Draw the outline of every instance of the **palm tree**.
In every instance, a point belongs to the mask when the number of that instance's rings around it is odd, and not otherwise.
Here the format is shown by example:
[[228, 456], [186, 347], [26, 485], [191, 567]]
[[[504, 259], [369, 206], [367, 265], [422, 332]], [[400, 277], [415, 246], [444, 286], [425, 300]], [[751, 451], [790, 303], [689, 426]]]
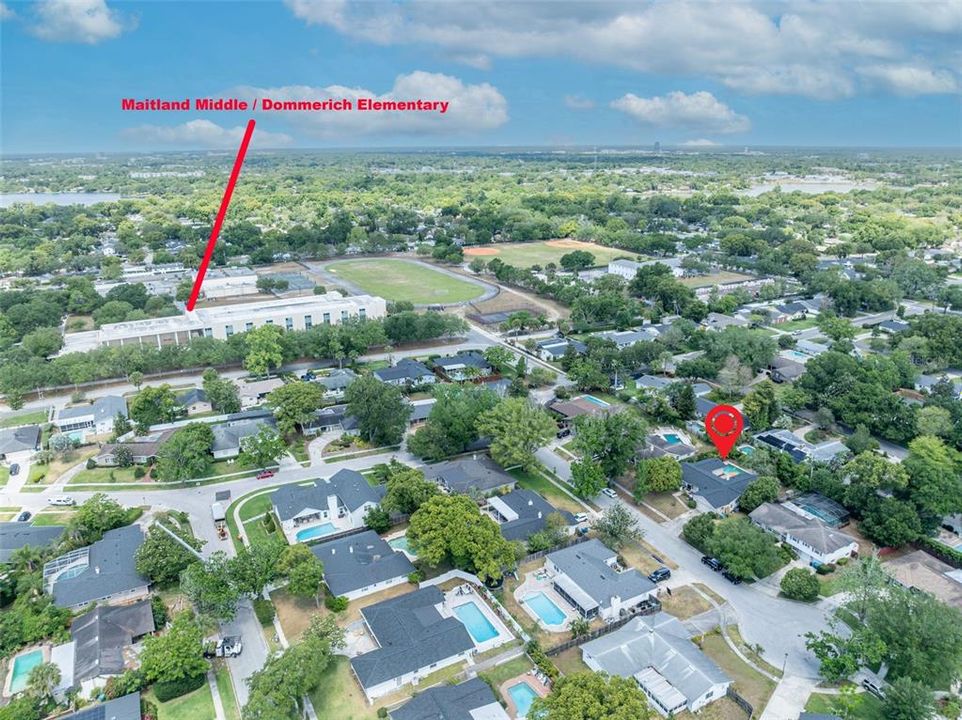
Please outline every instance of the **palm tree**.
[[47, 662], [38, 665], [32, 669], [28, 678], [27, 690], [28, 694], [44, 703], [53, 699], [54, 693], [61, 680], [61, 672], [59, 668], [56, 664]]
[[43, 554], [41, 548], [34, 546], [27, 545], [18, 549], [11, 554], [10, 561], [17, 575], [33, 572], [39, 569], [43, 563]]

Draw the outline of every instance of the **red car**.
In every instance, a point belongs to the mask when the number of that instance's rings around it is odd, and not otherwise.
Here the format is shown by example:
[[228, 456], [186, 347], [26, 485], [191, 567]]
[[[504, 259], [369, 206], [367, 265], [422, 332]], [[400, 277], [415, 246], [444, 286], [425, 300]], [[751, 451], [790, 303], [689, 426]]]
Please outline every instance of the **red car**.
[[255, 477], [258, 479], [267, 479], [273, 477], [274, 472], [270, 470], [265, 470], [261, 472]]

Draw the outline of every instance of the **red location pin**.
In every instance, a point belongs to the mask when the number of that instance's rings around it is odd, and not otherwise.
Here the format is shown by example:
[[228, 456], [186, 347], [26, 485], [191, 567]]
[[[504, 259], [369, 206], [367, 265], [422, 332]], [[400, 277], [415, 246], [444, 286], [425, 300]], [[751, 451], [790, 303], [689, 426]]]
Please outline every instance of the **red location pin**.
[[722, 458], [726, 458], [737, 441], [744, 427], [744, 419], [739, 410], [729, 405], [717, 405], [707, 415], [705, 421], [706, 431]]

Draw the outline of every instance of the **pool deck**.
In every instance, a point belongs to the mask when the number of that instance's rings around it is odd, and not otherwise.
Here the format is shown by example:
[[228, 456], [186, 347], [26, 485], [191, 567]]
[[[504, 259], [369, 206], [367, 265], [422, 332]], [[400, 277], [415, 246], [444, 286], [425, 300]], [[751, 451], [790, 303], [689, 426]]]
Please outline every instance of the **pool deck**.
[[[531, 618], [535, 620], [540, 628], [550, 633], [559, 633], [568, 631], [570, 624], [576, 617], [575, 613], [567, 602], [559, 596], [552, 586], [552, 582], [543, 566], [535, 571], [527, 574], [524, 580], [515, 590], [513, 594], [517, 602]], [[544, 622], [541, 617], [524, 602], [525, 598], [542, 592], [566, 615], [563, 623], [559, 625], [549, 625]]]
[[8, 671], [4, 680], [3, 689], [3, 697], [10, 697], [13, 695], [12, 691], [13, 676], [16, 659], [24, 655], [30, 654], [39, 649], [42, 651], [42, 662], [46, 663], [50, 662], [51, 646], [48, 642], [41, 645], [35, 645], [22, 650], [9, 659]]
[[497, 635], [480, 643], [471, 638], [475, 645], [476, 652], [482, 653], [513, 641], [516, 637], [484, 599], [474, 589], [469, 583], [465, 583], [445, 593], [444, 602], [439, 611], [443, 617], [458, 617], [454, 612], [455, 608], [473, 602], [479, 610], [497, 631]]
[[521, 682], [528, 684], [537, 694], [540, 697], [545, 697], [550, 693], [550, 689], [530, 671], [529, 672], [509, 679], [503, 682], [499, 687], [499, 692], [501, 696], [506, 702], [508, 714], [513, 718], [518, 718], [518, 710], [511, 695], [508, 691], [509, 688]]

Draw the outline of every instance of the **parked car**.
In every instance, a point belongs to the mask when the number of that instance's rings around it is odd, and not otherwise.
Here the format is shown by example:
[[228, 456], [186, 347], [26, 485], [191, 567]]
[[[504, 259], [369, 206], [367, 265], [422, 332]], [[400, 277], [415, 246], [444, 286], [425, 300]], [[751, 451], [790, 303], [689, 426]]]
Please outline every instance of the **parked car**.
[[734, 574], [728, 570], [723, 570], [722, 575], [733, 584], [737, 585], [742, 583], [742, 579]]
[[574, 515], [574, 517], [577, 523], [583, 523], [588, 522], [589, 516], [585, 513], [578, 513]]
[[586, 527], [581, 527], [576, 530], [576, 534], [579, 536], [583, 536], [587, 534], [590, 530], [590, 528]]
[[72, 506], [76, 504], [75, 500], [69, 496], [62, 495], [58, 496], [52, 497], [48, 499], [48, 504], [55, 506]]
[[27, 511], [23, 511], [17, 516], [16, 521], [19, 522], [25, 522], [29, 521], [32, 516], [31, 512]]
[[274, 472], [270, 470], [264, 470], [256, 475], [256, 479], [262, 480], [263, 479], [267, 479], [273, 477]]
[[669, 568], [662, 566], [657, 569], [648, 576], [648, 579], [654, 583], [658, 583], [666, 580], [671, 577], [671, 572]]
[[312, 381], [316, 379], [316, 375], [313, 372], [309, 371], [301, 375], [299, 379], [306, 381]]
[[239, 636], [228, 636], [219, 642], [217, 648], [217, 657], [235, 657], [240, 655], [243, 650], [243, 644]]
[[571, 430], [567, 428], [559, 430], [556, 434], [556, 438], [561, 439], [567, 437], [571, 435]]
[[701, 562], [706, 565], [714, 571], [718, 572], [723, 569], [723, 565], [720, 560], [709, 556], [704, 556], [701, 558]]
[[9, 476], [17, 476], [20, 470], [20, 467], [18, 463], [11, 463], [9, 470]]
[[601, 492], [605, 495], [611, 498], [617, 498], [617, 493], [611, 488], [605, 487]]
[[864, 678], [861, 683], [863, 687], [868, 692], [874, 695], [880, 699], [884, 699], [885, 695], [884, 689], [878, 684], [869, 678]]

